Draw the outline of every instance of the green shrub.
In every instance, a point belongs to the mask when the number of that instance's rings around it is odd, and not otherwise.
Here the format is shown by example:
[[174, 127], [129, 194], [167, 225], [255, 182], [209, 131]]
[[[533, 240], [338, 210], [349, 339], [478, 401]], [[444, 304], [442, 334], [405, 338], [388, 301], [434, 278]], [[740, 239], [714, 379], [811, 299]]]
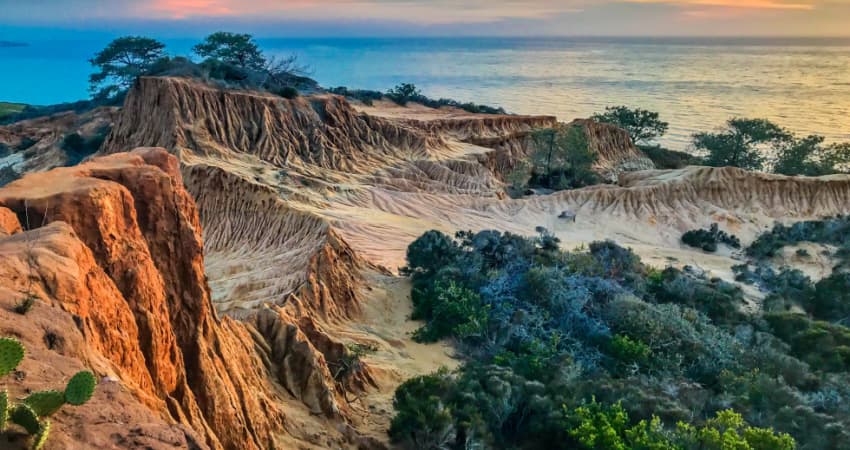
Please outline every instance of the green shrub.
[[735, 236], [720, 230], [718, 224], [713, 223], [708, 230], [704, 229], [692, 230], [684, 233], [681, 239], [683, 243], [689, 246], [702, 249], [707, 252], [713, 252], [717, 251], [719, 242], [736, 249], [742, 248], [739, 239]]
[[708, 420], [704, 426], [698, 427], [689, 424], [681, 423], [678, 426], [675, 439], [685, 450], [729, 450], [733, 449], [750, 450], [793, 450], [797, 447], [795, 441], [789, 434], [777, 433], [771, 429], [758, 428], [748, 425], [741, 415], [731, 410], [725, 410], [717, 413], [715, 417]]
[[650, 347], [644, 343], [638, 340], [633, 340], [627, 336], [621, 335], [615, 335], [611, 340], [609, 347], [609, 354], [624, 364], [637, 364], [642, 365], [647, 362], [652, 352]]
[[478, 294], [451, 281], [446, 285], [437, 285], [434, 291], [435, 297], [428, 323], [413, 335], [416, 340], [422, 342], [433, 342], [446, 337], [466, 338], [481, 337], [486, 333], [488, 320], [487, 307], [482, 301]]
[[699, 165], [703, 165], [703, 159], [688, 153], [671, 150], [655, 145], [638, 145], [638, 147], [654, 164], [657, 169], [680, 169], [688, 166]]
[[455, 439], [455, 429], [451, 412], [442, 396], [451, 392], [453, 383], [448, 374], [444, 372], [439, 372], [435, 374], [413, 378], [405, 382], [396, 390], [393, 403], [396, 413], [390, 425], [389, 434], [393, 442], [408, 449], [435, 449], [444, 448]]
[[633, 449], [662, 450], [675, 450], [679, 449], [668, 438], [659, 419], [654, 417], [650, 422], [644, 421], [631, 425], [627, 414], [620, 403], [609, 406], [598, 404], [594, 398], [591, 403], [580, 406], [574, 409], [564, 407], [564, 414], [566, 418], [566, 426], [570, 437], [574, 439], [580, 448], [591, 450], [629, 450]]

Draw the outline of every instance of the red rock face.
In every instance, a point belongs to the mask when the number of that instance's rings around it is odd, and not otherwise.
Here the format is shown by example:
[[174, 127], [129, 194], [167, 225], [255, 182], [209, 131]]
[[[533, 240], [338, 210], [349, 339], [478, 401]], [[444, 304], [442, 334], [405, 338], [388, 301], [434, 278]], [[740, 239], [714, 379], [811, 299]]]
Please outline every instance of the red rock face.
[[[42, 272], [35, 286], [44, 298], [76, 318], [87, 349], [108, 360], [118, 377], [135, 391], [141, 401], [168, 421], [189, 425], [211, 448], [254, 449], [275, 448], [274, 434], [282, 428], [282, 420], [273, 388], [269, 385], [266, 369], [255, 351], [253, 339], [243, 324], [215, 316], [204, 274], [203, 248], [197, 211], [182, 183], [176, 159], [161, 149], [141, 149], [134, 152], [101, 158], [79, 166], [28, 176], [0, 190], [0, 238], [20, 230], [11, 215], [30, 229], [24, 235], [47, 229], [65, 233], [70, 248], [76, 240], [77, 250], [66, 256], [86, 274], [66, 278], [55, 275], [62, 268], [34, 265]], [[12, 290], [27, 289], [10, 274], [0, 278]], [[52, 228], [57, 221], [67, 223], [61, 231]]]

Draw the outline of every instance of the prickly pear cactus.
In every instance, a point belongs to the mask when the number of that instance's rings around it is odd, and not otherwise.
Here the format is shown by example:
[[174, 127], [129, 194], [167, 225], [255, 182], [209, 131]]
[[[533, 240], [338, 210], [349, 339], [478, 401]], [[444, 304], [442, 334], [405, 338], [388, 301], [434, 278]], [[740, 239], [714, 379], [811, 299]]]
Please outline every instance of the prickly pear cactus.
[[96, 384], [96, 380], [93, 373], [88, 371], [81, 371], [72, 377], [69, 381], [65, 390], [65, 399], [67, 403], [77, 406], [85, 403], [92, 397]]
[[35, 392], [28, 396], [23, 402], [27, 405], [40, 417], [51, 415], [59, 409], [65, 404], [65, 393], [53, 390], [49, 390], [47, 391], [43, 391]]
[[18, 404], [10, 411], [10, 420], [24, 428], [31, 435], [37, 434], [41, 426], [35, 412], [28, 406], [24, 404]]
[[2, 391], [0, 391], [0, 431], [4, 431], [8, 417], [8, 394], [5, 389]]
[[9, 338], [0, 338], [0, 376], [5, 376], [15, 369], [24, 357], [25, 351], [24, 347], [17, 339]]
[[39, 450], [43, 447], [46, 442], [49, 435], [51, 425], [50, 421], [45, 419], [41, 424], [39, 431], [33, 436], [32, 445], [32, 450]]

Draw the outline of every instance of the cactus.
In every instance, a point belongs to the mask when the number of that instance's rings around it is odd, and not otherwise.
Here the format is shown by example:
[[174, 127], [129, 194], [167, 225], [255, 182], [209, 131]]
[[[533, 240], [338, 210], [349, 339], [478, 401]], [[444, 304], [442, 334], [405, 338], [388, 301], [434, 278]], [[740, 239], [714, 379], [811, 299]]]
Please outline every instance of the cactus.
[[23, 359], [25, 351], [23, 345], [17, 339], [9, 338], [0, 338], [0, 376], [6, 375], [13, 371]]
[[94, 375], [88, 371], [82, 371], [74, 375], [68, 383], [65, 392], [65, 399], [67, 403], [78, 406], [87, 402], [93, 394], [95, 388], [96, 382]]
[[59, 409], [65, 404], [65, 395], [61, 392], [53, 390], [49, 390], [47, 391], [43, 391], [35, 392], [28, 396], [23, 402], [31, 408], [40, 417], [51, 415]]
[[33, 438], [32, 445], [32, 450], [39, 450], [43, 447], [47, 440], [50, 431], [51, 423], [49, 420], [44, 420], [42, 423], [40, 428]]
[[[68, 383], [64, 392], [53, 390], [41, 391], [32, 393], [19, 404], [11, 404], [6, 390], [0, 391], [0, 432], [4, 432], [6, 424], [10, 421], [21, 426], [32, 436], [31, 446], [32, 450], [41, 450], [48, 438], [51, 425], [49, 420], [39, 420], [39, 417], [44, 417], [52, 414], [59, 410], [64, 404], [81, 405], [85, 403], [92, 397], [96, 383], [95, 375], [89, 371], [81, 371], [74, 375]], [[10, 338], [0, 338], [0, 376], [8, 374], [14, 370], [24, 357], [25, 349], [18, 339]]]
[[24, 404], [18, 404], [10, 411], [10, 418], [12, 422], [17, 424], [24, 428], [29, 434], [34, 435], [40, 430], [40, 424], [37, 415], [30, 407]]
[[4, 431], [8, 417], [8, 394], [5, 389], [2, 391], [0, 391], [0, 431]]

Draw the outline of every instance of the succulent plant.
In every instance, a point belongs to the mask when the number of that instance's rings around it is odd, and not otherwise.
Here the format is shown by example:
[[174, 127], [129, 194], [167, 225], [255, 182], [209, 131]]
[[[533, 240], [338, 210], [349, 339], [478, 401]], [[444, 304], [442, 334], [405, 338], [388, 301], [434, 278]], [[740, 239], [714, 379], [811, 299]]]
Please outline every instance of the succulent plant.
[[[4, 431], [8, 421], [20, 426], [32, 435], [31, 448], [35, 450], [41, 450], [48, 438], [51, 426], [50, 421], [43, 418], [57, 412], [64, 404], [81, 405], [87, 402], [93, 395], [97, 383], [94, 374], [89, 371], [80, 371], [70, 379], [64, 391], [50, 390], [34, 392], [24, 399], [22, 403], [14, 404], [10, 403], [8, 394], [6, 390], [0, 391], [0, 432]], [[12, 338], [0, 338], [0, 376], [9, 374], [15, 369], [24, 357], [25, 349], [19, 340]]]
[[14, 423], [19, 425], [25, 429], [30, 434], [36, 434], [39, 430], [41, 426], [39, 422], [38, 417], [34, 411], [28, 406], [24, 404], [17, 404], [10, 412], [10, 420]]
[[43, 420], [40, 428], [33, 438], [32, 445], [32, 450], [39, 450], [43, 447], [46, 442], [50, 432], [51, 424], [50, 420]]
[[81, 371], [72, 377], [69, 381], [65, 390], [65, 401], [70, 404], [78, 406], [87, 402], [93, 394], [96, 384], [96, 380], [93, 373], [86, 371]]
[[4, 431], [8, 418], [8, 394], [5, 389], [2, 391], [0, 391], [0, 431]]
[[28, 406], [40, 417], [51, 415], [59, 409], [65, 404], [65, 393], [53, 390], [34, 392], [22, 401]]
[[0, 338], [0, 376], [6, 375], [12, 372], [16, 368], [23, 358], [25, 353], [25, 350], [22, 344], [17, 339], [9, 338]]

